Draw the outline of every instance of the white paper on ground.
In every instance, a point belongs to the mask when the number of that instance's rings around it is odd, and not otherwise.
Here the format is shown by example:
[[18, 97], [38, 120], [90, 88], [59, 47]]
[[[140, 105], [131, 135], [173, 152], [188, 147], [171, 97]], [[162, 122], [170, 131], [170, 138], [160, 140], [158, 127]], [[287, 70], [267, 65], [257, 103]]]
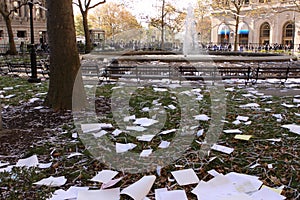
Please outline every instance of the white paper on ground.
[[258, 177], [245, 174], [242, 174], [234, 172], [231, 172], [225, 175], [225, 177], [229, 179], [232, 184], [233, 184], [237, 191], [244, 193], [246, 193], [256, 191], [260, 188], [263, 183], [261, 182], [263, 181], [258, 180]]
[[140, 153], [140, 157], [147, 157], [151, 154], [153, 150], [151, 149], [146, 149], [148, 150], [144, 150]]
[[71, 153], [67, 158], [71, 158], [77, 156], [82, 156], [84, 154], [77, 152], [73, 152], [75, 153]]
[[127, 152], [127, 151], [132, 149], [136, 147], [138, 145], [131, 143], [124, 144], [120, 143], [116, 143], [116, 152], [119, 153]]
[[157, 120], [146, 118], [138, 118], [133, 124], [139, 125], [147, 127], [152, 125], [158, 122]]
[[162, 200], [160, 197], [160, 193], [169, 191], [166, 189], [168, 188], [158, 188], [160, 189], [155, 189], [155, 200]]
[[37, 156], [38, 155], [31, 155], [33, 156], [23, 159], [19, 159], [16, 165], [16, 167], [36, 167], [39, 163]]
[[168, 108], [172, 110], [175, 110], [177, 108], [173, 105], [168, 105]]
[[236, 120], [232, 122], [232, 124], [237, 125], [241, 124], [241, 121], [237, 120]]
[[165, 88], [164, 88], [154, 88], [152, 89], [156, 92], [165, 92], [169, 90]]
[[151, 176], [145, 176], [141, 178], [141, 179], [129, 186], [125, 188], [121, 191], [121, 194], [125, 194], [129, 196], [135, 200], [140, 200], [146, 197], [146, 196], [149, 192], [156, 178], [154, 175], [149, 175]]
[[158, 134], [163, 135], [164, 135], [174, 132], [176, 132], [176, 129], [170, 129], [172, 130], [167, 130], [163, 131], [160, 133]]
[[214, 144], [211, 148], [214, 150], [222, 152], [228, 154], [230, 154], [235, 150], [232, 148], [220, 145]]
[[158, 147], [159, 148], [168, 148], [170, 144], [170, 142], [166, 141], [161, 141], [161, 142]]
[[135, 131], [142, 132], [146, 130], [147, 129], [141, 126], [127, 126], [126, 129], [127, 130]]
[[205, 114], [202, 114], [194, 116], [195, 120], [206, 121], [207, 121], [211, 118], [209, 117]]
[[194, 171], [193, 169], [183, 169], [185, 170], [180, 170], [171, 172], [171, 173], [174, 177], [178, 184], [181, 186], [192, 184], [198, 183], [199, 182], [199, 178], [198, 177]]
[[9, 166], [8, 166], [4, 168], [0, 168], [0, 172], [11, 172], [13, 167], [15, 167], [15, 165], [11, 165]]
[[100, 124], [98, 123], [94, 123], [92, 124], [81, 124], [81, 128], [83, 132], [83, 133], [87, 133], [95, 131], [99, 131], [101, 128]]
[[252, 169], [257, 168], [255, 167], [260, 166], [260, 164], [258, 163], [255, 164], [250, 166], [249, 168]]
[[48, 200], [56, 200], [73, 199], [77, 199], [79, 191], [86, 191], [90, 188], [88, 187], [77, 187], [71, 186], [67, 191], [60, 189], [55, 191], [53, 197]]
[[207, 171], [207, 173], [215, 177], [221, 174], [219, 173], [214, 169], [211, 170]]
[[202, 129], [198, 131], [196, 135], [198, 136], [196, 137], [199, 137], [203, 135], [204, 131], [204, 129]]
[[124, 122], [129, 122], [131, 120], [135, 120], [136, 119], [135, 115], [130, 115], [132, 116], [128, 116], [124, 118]]
[[224, 133], [229, 134], [239, 134], [243, 132], [238, 129], [230, 129], [228, 130], [223, 130]]
[[284, 200], [285, 198], [285, 197], [265, 187], [256, 192], [251, 195], [252, 198], [256, 200], [256, 199], [261, 200]]
[[48, 162], [50, 163], [40, 163], [38, 164], [38, 168], [43, 169], [50, 168], [52, 164], [52, 162]]
[[112, 135], [117, 136], [122, 133], [122, 131], [118, 129], [117, 129], [113, 131], [112, 134]]
[[99, 138], [108, 133], [106, 132], [108, 131], [102, 130], [101, 131], [94, 133], [92, 133], [95, 138]]
[[288, 104], [285, 103], [281, 104], [281, 105], [287, 108], [291, 108], [296, 107], [296, 106], [292, 104]]
[[158, 198], [155, 200], [188, 200], [185, 190], [174, 190], [172, 191], [162, 191], [158, 193]]
[[65, 184], [67, 180], [64, 176], [56, 177], [51, 176], [47, 178], [45, 178], [37, 182], [36, 182], [32, 184], [40, 185], [44, 185], [52, 187], [57, 187], [61, 186]]
[[256, 103], [249, 103], [247, 104], [238, 106], [241, 108], [255, 108], [260, 107], [260, 105]]
[[249, 117], [243, 116], [238, 116], [236, 119], [240, 121], [244, 121], [245, 122], [249, 120]]
[[156, 136], [154, 135], [141, 135], [143, 136], [138, 136], [136, 137], [138, 141], [142, 141], [149, 142]]
[[120, 188], [112, 188], [114, 189], [98, 190], [94, 190], [82, 191], [78, 192], [78, 195], [77, 200], [101, 200], [99, 199], [108, 200], [119, 200], [120, 198]]
[[289, 131], [300, 135], [300, 126], [295, 124], [290, 124], [286, 125], [282, 125], [281, 127], [289, 129]]
[[101, 185], [101, 189], [105, 189], [113, 186], [119, 182], [119, 181], [123, 179], [123, 177], [122, 177], [115, 179], [111, 180], [106, 183], [104, 183]]
[[90, 180], [93, 181], [103, 183], [107, 183], [113, 179], [118, 173], [117, 171], [107, 170], [103, 170], [100, 172]]

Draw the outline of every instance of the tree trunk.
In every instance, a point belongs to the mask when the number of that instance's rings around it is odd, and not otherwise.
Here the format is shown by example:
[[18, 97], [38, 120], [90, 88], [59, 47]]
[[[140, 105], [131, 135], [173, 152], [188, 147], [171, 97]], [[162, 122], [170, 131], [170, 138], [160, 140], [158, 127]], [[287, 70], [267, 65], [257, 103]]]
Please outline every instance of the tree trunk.
[[2, 115], [2, 110], [1, 101], [0, 104], [0, 130], [1, 132], [3, 128]]
[[83, 12], [85, 13], [82, 13], [82, 17], [85, 36], [85, 42], [86, 40], [85, 49], [85, 53], [90, 53], [92, 48], [91, 43], [90, 34], [88, 24], [88, 17], [87, 12]]
[[239, 20], [239, 16], [236, 16], [235, 32], [234, 37], [234, 51], [237, 51], [238, 47], [238, 32]]
[[165, 0], [163, 0], [161, 15], [161, 47], [162, 51], [164, 48], [164, 18], [165, 12], [164, 14], [165, 4]]
[[80, 62], [79, 55], [76, 44], [76, 38], [72, 5], [72, 0], [47, 0], [48, 15], [47, 18], [47, 26], [50, 50], [50, 80], [48, 93], [45, 102], [46, 105], [54, 109], [55, 111], [68, 109], [72, 109], [73, 88], [82, 95], [83, 93], [83, 85], [81, 84], [75, 88], [74, 85], [76, 77], [80, 67]]
[[6, 18], [5, 16], [5, 21], [7, 29], [9, 40], [9, 50], [8, 54], [12, 55], [16, 55], [17, 54], [16, 45], [15, 45], [13, 32], [11, 24], [11, 20], [9, 16], [7, 16]]

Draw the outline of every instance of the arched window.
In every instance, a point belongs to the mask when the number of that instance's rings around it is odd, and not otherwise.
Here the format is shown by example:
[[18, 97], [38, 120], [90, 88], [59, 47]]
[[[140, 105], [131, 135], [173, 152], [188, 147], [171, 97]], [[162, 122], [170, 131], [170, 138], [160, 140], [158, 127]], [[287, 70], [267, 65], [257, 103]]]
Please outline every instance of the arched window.
[[286, 45], [291, 45], [293, 43], [294, 27], [293, 23], [291, 22], [287, 22], [283, 27], [283, 34], [282, 43]]
[[267, 22], [266, 22], [262, 24], [260, 28], [260, 44], [269, 44], [270, 42], [270, 24]]

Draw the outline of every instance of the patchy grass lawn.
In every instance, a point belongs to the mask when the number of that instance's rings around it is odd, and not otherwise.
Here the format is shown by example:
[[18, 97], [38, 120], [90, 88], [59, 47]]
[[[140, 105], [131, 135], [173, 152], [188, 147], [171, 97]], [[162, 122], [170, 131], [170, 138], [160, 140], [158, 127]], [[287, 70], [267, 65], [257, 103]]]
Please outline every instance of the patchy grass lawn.
[[[247, 141], [234, 139], [235, 134], [222, 134], [217, 143], [235, 149], [230, 155], [220, 152], [211, 150], [208, 156], [202, 156], [198, 153], [211, 125], [210, 121], [202, 121], [192, 129], [195, 133], [203, 129], [204, 135], [195, 136], [190, 146], [185, 152], [181, 152], [182, 156], [174, 160], [161, 170], [161, 176], [157, 175], [155, 171], [143, 174], [130, 174], [121, 172], [119, 176], [126, 176], [116, 186], [123, 188], [133, 183], [146, 174], [156, 174], [157, 176], [154, 186], [148, 196], [154, 198], [154, 189], [158, 188], [167, 187], [172, 190], [179, 189], [184, 189], [187, 193], [189, 199], [197, 199], [190, 191], [197, 185], [181, 186], [167, 179], [172, 178], [171, 171], [182, 169], [193, 168], [201, 180], [208, 181], [213, 177], [206, 172], [212, 169], [224, 174], [231, 172], [235, 172], [258, 176], [263, 183], [270, 187], [278, 187], [284, 185], [283, 195], [290, 199], [299, 199], [300, 183], [300, 167], [299, 150], [300, 136], [280, 126], [287, 124], [299, 124], [300, 120], [298, 104], [294, 101], [295, 95], [282, 96], [278, 95], [267, 96], [259, 93], [259, 89], [265, 90], [262, 85], [253, 87], [239, 86], [226, 86], [226, 115], [223, 129], [240, 129], [244, 135], [252, 135], [251, 139]], [[0, 161], [13, 165], [21, 158], [37, 155], [41, 163], [53, 162], [51, 167], [46, 169], [32, 168], [14, 168], [9, 172], [0, 172], [0, 199], [47, 199], [57, 189], [67, 189], [71, 186], [88, 186], [95, 189], [100, 188], [100, 184], [90, 181], [90, 179], [103, 169], [110, 169], [107, 165], [93, 158], [80, 138], [76, 138], [77, 131], [70, 111], [56, 113], [42, 105], [47, 91], [48, 83], [30, 84], [25, 79], [1, 76], [0, 81], [0, 91], [4, 126], [5, 130], [0, 133]], [[180, 129], [182, 106], [174, 92], [170, 89], [166, 91], [155, 91], [153, 85], [137, 88], [130, 98], [128, 113], [138, 118], [159, 115], [159, 113], [151, 113], [156, 106], [166, 111], [156, 118], [166, 120], [161, 130]], [[111, 111], [111, 96], [115, 85], [107, 84], [98, 88], [96, 98], [96, 111], [99, 123], [111, 123], [114, 128], [105, 130], [109, 132], [104, 136], [112, 143], [134, 143], [138, 145], [132, 152], [139, 153], [144, 149], [152, 148], [154, 152], [162, 140], [171, 142], [175, 137], [175, 133], [164, 135], [156, 135], [151, 142], [140, 142], [134, 137], [132, 132], [124, 132], [117, 136], [110, 134], [119, 126], [127, 125], [117, 123]], [[197, 112], [211, 116], [211, 96], [206, 86], [197, 86], [202, 97], [197, 100], [199, 106]], [[67, 180], [66, 184], [60, 187], [54, 187], [38, 186], [33, 183], [50, 176], [65, 176]], [[249, 117], [248, 123], [235, 121], [239, 115]], [[259, 107], [242, 108], [239, 106], [257, 102]], [[70, 158], [67, 157], [74, 152], [79, 152], [84, 155]], [[282, 119], [275, 118], [273, 114], [281, 114]], [[290, 108], [283, 105], [294, 105]], [[285, 88], [276, 86], [279, 90]], [[125, 195], [121, 199], [128, 199]], [[255, 164], [260, 164], [255, 167], [251, 167]]]

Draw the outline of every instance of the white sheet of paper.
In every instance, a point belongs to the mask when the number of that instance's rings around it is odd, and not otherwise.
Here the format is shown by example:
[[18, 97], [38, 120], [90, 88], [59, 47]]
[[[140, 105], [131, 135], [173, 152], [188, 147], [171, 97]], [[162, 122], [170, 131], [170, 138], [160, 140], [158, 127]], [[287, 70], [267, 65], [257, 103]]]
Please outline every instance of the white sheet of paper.
[[147, 127], [152, 125], [158, 122], [157, 120], [146, 118], [138, 118], [133, 124], [139, 125]]
[[241, 121], [240, 120], [236, 120], [232, 122], [232, 124], [237, 125], [241, 124]]
[[170, 129], [172, 130], [167, 130], [163, 131], [160, 133], [158, 134], [163, 135], [164, 135], [174, 132], [176, 132], [177, 129]]
[[170, 144], [170, 142], [166, 141], [161, 141], [161, 142], [158, 147], [159, 148], [164, 148], [162, 149], [167, 148], [168, 148]]
[[71, 153], [67, 158], [71, 158], [77, 156], [82, 156], [84, 154], [77, 152], [73, 152], [75, 153]]
[[236, 119], [240, 121], [244, 121], [245, 122], [249, 120], [249, 117], [243, 116], [238, 116]]
[[162, 200], [160, 197], [160, 193], [169, 191], [166, 189], [168, 188], [158, 188], [160, 189], [155, 189], [154, 193], [155, 191], [155, 200]]
[[142, 132], [146, 130], [147, 129], [141, 126], [127, 126], [126, 129], [127, 130], [135, 131]]
[[214, 169], [211, 170], [207, 171], [207, 173], [215, 177], [216, 176], [220, 175], [221, 174]]
[[156, 92], [165, 92], [169, 90], [165, 88], [164, 88], [154, 88], [152, 89]]
[[101, 131], [94, 133], [92, 133], [95, 138], [99, 138], [108, 133], [106, 132], [108, 131], [102, 130]]
[[247, 104], [238, 106], [241, 108], [255, 108], [260, 107], [260, 105], [256, 103], [249, 103]]
[[50, 163], [40, 163], [38, 164], [38, 168], [43, 169], [50, 168], [52, 164], [52, 162], [48, 162]]
[[223, 130], [224, 133], [229, 134], [239, 134], [243, 132], [238, 129], [230, 129], [228, 130]]
[[60, 189], [55, 191], [53, 197], [48, 200], [54, 200], [71, 199], [77, 199], [78, 195], [78, 192], [81, 191], [86, 191], [90, 188], [88, 187], [77, 187], [71, 186], [67, 191]]
[[112, 135], [117, 136], [122, 133], [122, 131], [118, 129], [117, 129], [113, 131], [112, 134]]
[[38, 166], [39, 162], [37, 156], [38, 155], [33, 155], [29, 157], [24, 159], [19, 159], [17, 162], [16, 166], [19, 167], [34, 167]]
[[77, 200], [101, 200], [99, 199], [108, 200], [119, 200], [120, 198], [120, 188], [112, 188], [114, 189], [98, 190], [93, 190], [83, 191], [79, 191], [78, 194]]
[[81, 128], [83, 133], [87, 133], [95, 131], [99, 131], [101, 128], [100, 124], [98, 123], [94, 123], [90, 124], [81, 124]]
[[162, 191], [158, 193], [158, 198], [155, 200], [188, 200], [185, 190], [174, 190], [172, 191]]
[[142, 141], [149, 142], [156, 136], [154, 135], [141, 135], [143, 136], [138, 136], [136, 137], [138, 141]]
[[206, 121], [207, 121], [211, 118], [209, 117], [205, 114], [202, 114], [194, 116], [195, 120]]
[[300, 126], [295, 124], [289, 124], [287, 125], [282, 125], [281, 127], [289, 129], [289, 131], [297, 134], [300, 135]]
[[120, 143], [116, 143], [116, 152], [119, 153], [127, 152], [127, 151], [132, 149], [136, 147], [138, 145], [131, 143], [124, 144]]
[[125, 194], [129, 196], [135, 200], [141, 200], [146, 197], [146, 196], [149, 192], [156, 178], [156, 176], [152, 175], [148, 176], [145, 176], [141, 178], [141, 179], [129, 186], [125, 188], [121, 191], [121, 194]]
[[122, 177], [115, 179], [111, 180], [106, 183], [104, 183], [101, 185], [101, 189], [105, 189], [113, 186], [119, 182], [119, 181], [123, 179], [123, 177]]
[[235, 150], [232, 148], [221, 145], [214, 144], [211, 148], [214, 150], [222, 152], [228, 154], [230, 154]]
[[291, 108], [296, 107], [296, 106], [292, 104], [288, 104], [285, 103], [281, 104], [281, 105], [287, 108]]
[[253, 136], [251, 135], [238, 135], [240, 134], [236, 135], [235, 134], [234, 139], [245, 140], [247, 141], [251, 139], [250, 138]]
[[144, 150], [140, 153], [140, 157], [147, 157], [151, 154], [153, 150], [151, 149], [146, 149], [148, 150]]
[[52, 187], [57, 187], [61, 186], [65, 184], [67, 180], [64, 176], [56, 177], [51, 176], [47, 178], [45, 178], [37, 182], [36, 182], [32, 184], [40, 185], [44, 185]]
[[256, 199], [263, 200], [284, 200], [285, 198], [285, 197], [265, 187], [256, 192], [251, 195], [252, 198], [256, 200]]
[[199, 130], [196, 134], [198, 138], [199, 137], [203, 135], [204, 131], [204, 129]]
[[103, 183], [107, 183], [113, 179], [118, 173], [117, 171], [107, 170], [103, 170], [101, 171], [95, 176], [91, 179], [91, 181]]
[[245, 193], [256, 191], [260, 188], [263, 183], [261, 182], [263, 181], [258, 180], [258, 177], [245, 174], [242, 174], [234, 172], [231, 172], [225, 175], [225, 177], [229, 179], [232, 183], [236, 189], [236, 190], [240, 192]]
[[128, 116], [124, 118], [124, 122], [129, 122], [131, 120], [135, 120], [136, 119], [135, 115], [130, 115], [132, 116]]
[[172, 110], [175, 110], [177, 108], [173, 105], [168, 105], [168, 108]]
[[183, 169], [185, 170], [180, 170], [171, 172], [171, 173], [174, 177], [179, 185], [182, 186], [192, 184], [198, 183], [199, 182], [199, 178], [198, 177], [194, 171], [193, 169]]

